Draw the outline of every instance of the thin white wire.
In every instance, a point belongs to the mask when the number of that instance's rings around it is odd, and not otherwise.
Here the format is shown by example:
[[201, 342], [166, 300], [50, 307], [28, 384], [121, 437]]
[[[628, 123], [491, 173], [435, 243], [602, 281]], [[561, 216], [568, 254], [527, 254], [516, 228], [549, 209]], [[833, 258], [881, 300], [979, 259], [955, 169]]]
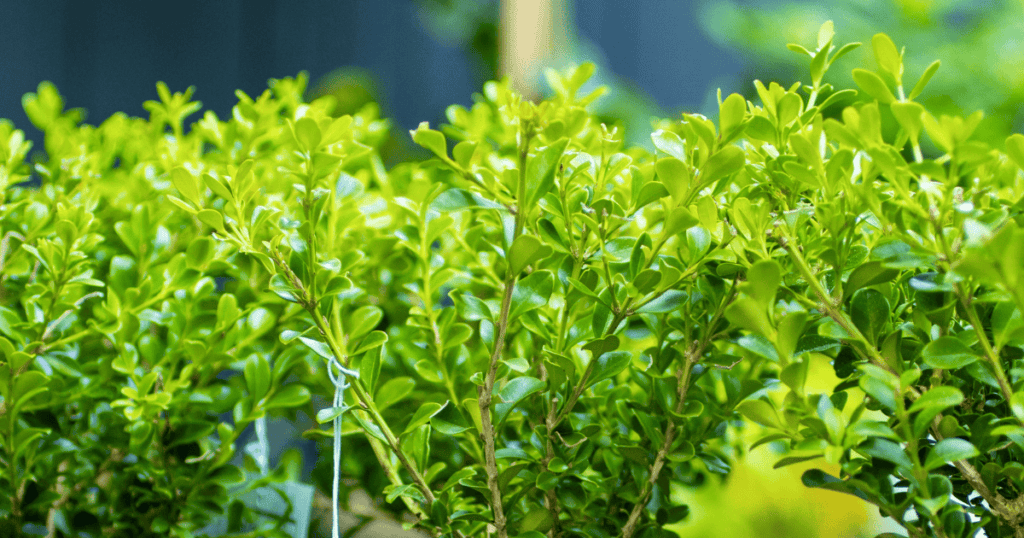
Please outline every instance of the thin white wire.
[[269, 472], [269, 444], [267, 434], [266, 417], [262, 416], [256, 420], [255, 427], [257, 439], [257, 445], [255, 446], [254, 455], [262, 476], [266, 476]]
[[[333, 518], [332, 531], [332, 538], [339, 538], [340, 534], [339, 527], [339, 491], [342, 444], [341, 428], [343, 412], [333, 419], [333, 432], [334, 436], [333, 457], [332, 514]], [[336, 358], [330, 358], [328, 364], [328, 374], [335, 388], [333, 407], [344, 407], [344, 390], [350, 386], [347, 376], [358, 378], [358, 372], [345, 368]], [[337, 374], [333, 373], [335, 368], [339, 370]]]

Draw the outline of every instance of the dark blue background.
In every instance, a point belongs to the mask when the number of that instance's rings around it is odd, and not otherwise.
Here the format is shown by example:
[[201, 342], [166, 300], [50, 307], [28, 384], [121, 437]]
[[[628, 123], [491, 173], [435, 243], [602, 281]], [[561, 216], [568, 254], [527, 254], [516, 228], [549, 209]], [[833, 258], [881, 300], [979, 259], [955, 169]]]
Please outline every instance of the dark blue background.
[[[423, 5], [409, 0], [299, 2], [278, 0], [177, 0], [173, 2], [51, 0], [5, 2], [0, 24], [0, 117], [9, 119], [42, 145], [20, 106], [21, 96], [45, 80], [53, 82], [65, 97], [67, 106], [87, 109], [87, 123], [98, 124], [117, 110], [147, 118], [142, 101], [156, 99], [155, 82], [164, 80], [174, 92], [196, 85], [195, 99], [224, 118], [236, 102], [235, 89], [255, 97], [266, 88], [267, 80], [309, 71], [311, 83], [338, 67], [359, 66], [371, 72], [378, 82], [384, 112], [402, 128], [413, 128], [420, 121], [440, 122], [447, 104], [470, 104], [472, 95], [492, 75], [484, 62], [468, 47], [436, 39], [423, 24]], [[706, 100], [709, 87], [743, 68], [738, 57], [711, 44], [697, 26], [697, 1], [656, 1], [576, 0], [570, 3], [577, 34], [603, 54], [603, 63], [617, 75], [633, 82], [668, 113], [697, 108]], [[497, 14], [497, 0], [483, 1]]]

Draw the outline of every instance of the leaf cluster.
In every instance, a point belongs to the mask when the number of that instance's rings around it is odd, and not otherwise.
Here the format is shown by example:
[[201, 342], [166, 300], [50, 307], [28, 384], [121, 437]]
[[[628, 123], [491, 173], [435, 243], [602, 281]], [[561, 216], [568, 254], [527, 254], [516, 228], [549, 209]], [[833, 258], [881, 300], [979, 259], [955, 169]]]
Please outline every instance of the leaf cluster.
[[[70, 536], [121, 532], [198, 537], [214, 517], [227, 514], [236, 532], [284, 533], [282, 521], [259, 520], [237, 499], [254, 488], [295, 478], [286, 467], [254, 480], [255, 460], [236, 465], [236, 445], [246, 426], [268, 415], [338, 424], [334, 431], [314, 425], [302, 435], [328, 444], [338, 431], [347, 441], [341, 464], [437, 536], [667, 536], [689, 513], [672, 492], [724, 474], [744, 445], [736, 431], [744, 424], [785, 454], [777, 466], [817, 459], [840, 468], [839, 476], [809, 470], [805, 485], [858, 495], [918, 537], [1021, 536], [1024, 531], [1024, 291], [1024, 135], [1012, 135], [1000, 149], [972, 139], [982, 115], [934, 117], [917, 99], [939, 65], [928, 68], [905, 95], [903, 54], [884, 33], [871, 40], [878, 68], [853, 70], [860, 91], [825, 84], [827, 69], [859, 44], [836, 46], [830, 22], [821, 28], [814, 49], [790, 46], [810, 59], [811, 84], [756, 84], [759, 104], [735, 94], [719, 99], [718, 122], [694, 113], [656, 123], [652, 151], [625, 145], [620, 130], [599, 122], [586, 109], [603, 92], [581, 93], [593, 66], [548, 73], [554, 95], [539, 103], [522, 100], [503, 82], [488, 82], [470, 107], [452, 106], [440, 131], [423, 123], [410, 135], [434, 156], [386, 170], [378, 154], [389, 128], [371, 105], [355, 115], [334, 117], [330, 98], [303, 103], [304, 77], [277, 80], [256, 100], [242, 93], [228, 120], [208, 112], [186, 132], [182, 122], [200, 106], [161, 85], [149, 120], [116, 115], [96, 127], [84, 125], [49, 84], [24, 99], [31, 120], [45, 132], [48, 160], [29, 166], [23, 133], [0, 124], [0, 486], [4, 530], [15, 535], [36, 524]], [[840, 383], [824, 392], [809, 389], [808, 372], [815, 363], [831, 364]], [[336, 363], [352, 372], [347, 400], [324, 406], [335, 390]], [[920, 146], [925, 136], [941, 153], [926, 156]], [[38, 189], [18, 184], [33, 174], [43, 181]]]

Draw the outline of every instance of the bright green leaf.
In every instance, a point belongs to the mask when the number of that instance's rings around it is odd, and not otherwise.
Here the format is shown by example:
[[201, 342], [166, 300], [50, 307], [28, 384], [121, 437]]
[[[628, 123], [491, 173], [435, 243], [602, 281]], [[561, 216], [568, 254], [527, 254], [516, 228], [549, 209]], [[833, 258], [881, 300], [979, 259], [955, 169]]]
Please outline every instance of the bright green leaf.
[[523, 314], [547, 304], [550, 298], [554, 284], [554, 276], [550, 271], [540, 270], [531, 273], [514, 284], [510, 314], [508, 319], [516, 319]]
[[516, 238], [513, 242], [509, 250], [509, 266], [512, 273], [518, 275], [528, 266], [539, 260], [543, 259], [550, 255], [553, 251], [551, 247], [542, 243], [536, 236], [528, 235], [523, 234]]
[[863, 69], [858, 68], [853, 70], [853, 77], [858, 86], [866, 93], [883, 104], [890, 104], [896, 101], [895, 97], [882, 79], [876, 73]]

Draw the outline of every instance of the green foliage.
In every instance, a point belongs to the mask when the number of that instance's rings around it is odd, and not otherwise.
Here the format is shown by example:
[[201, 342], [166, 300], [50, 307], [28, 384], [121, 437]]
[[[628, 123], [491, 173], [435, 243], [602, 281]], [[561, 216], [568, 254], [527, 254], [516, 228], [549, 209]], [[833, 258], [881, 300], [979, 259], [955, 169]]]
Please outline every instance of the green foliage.
[[[919, 99], [933, 114], [964, 115], [964, 111], [985, 110], [984, 127], [975, 137], [995, 145], [1021, 126], [1019, 104], [1024, 97], [1024, 83], [1018, 61], [1024, 50], [1015, 36], [1021, 32], [1017, 22], [1024, 17], [1024, 6], [1014, 0], [994, 0], [981, 3], [971, 0], [950, 0], [939, 2], [911, 0], [860, 0], [856, 2], [813, 3], [797, 0], [740, 2], [729, 0], [717, 0], [703, 4], [699, 10], [702, 28], [712, 40], [752, 60], [748, 65], [755, 77], [776, 80], [802, 75], [815, 52], [798, 45], [785, 46], [792, 41], [802, 41], [827, 19], [842, 21], [844, 34], [875, 42], [878, 32], [884, 32], [898, 41], [899, 46], [865, 47], [853, 54], [854, 61], [879, 67], [873, 76], [862, 71], [835, 70], [829, 74], [836, 86], [847, 87], [867, 77], [884, 80], [887, 85], [904, 84], [910, 99]], [[939, 66], [940, 59], [943, 72], [957, 75], [932, 78]], [[929, 91], [922, 95], [919, 80], [929, 84]], [[864, 88], [873, 97], [882, 98]], [[884, 92], [876, 83], [874, 88]]]
[[[973, 139], [981, 115], [936, 118], [915, 100], [932, 72], [906, 97], [901, 53], [884, 34], [871, 41], [880, 70], [855, 70], [863, 102], [823, 81], [829, 66], [856, 46], [836, 47], [831, 22], [821, 28], [811, 59], [811, 85], [756, 84], [760, 105], [734, 94], [722, 99], [719, 122], [692, 113], [657, 125], [654, 153], [624, 145], [621, 133], [595, 121], [586, 108], [602, 91], [580, 96], [588, 68], [554, 76], [555, 96], [540, 103], [524, 101], [499, 82], [488, 83], [471, 108], [453, 106], [441, 131], [422, 123], [411, 136], [434, 157], [385, 170], [377, 153], [388, 129], [371, 106], [353, 116], [332, 117], [329, 100], [302, 103], [303, 78], [276, 80], [257, 100], [243, 94], [227, 122], [208, 112], [186, 134], [182, 123], [199, 105], [161, 85], [149, 121], [116, 114], [98, 127], [84, 126], [49, 84], [24, 100], [34, 123], [45, 131], [48, 160], [29, 168], [22, 132], [0, 123], [3, 241], [0, 250], [0, 507], [5, 533], [17, 536], [28, 522], [69, 532], [194, 536], [226, 508], [231, 523], [253, 518], [236, 499], [250, 489], [286, 479], [283, 470], [256, 481], [232, 463], [237, 438], [247, 425], [266, 415], [344, 422], [344, 469], [417, 516], [418, 525], [439, 536], [664, 536], [690, 513], [672, 492], [708, 474], [723, 475], [744, 443], [732, 433], [741, 420], [764, 431], [759, 440], [786, 452], [776, 466], [819, 459], [839, 467], [839, 476], [809, 470], [805, 485], [848, 493], [870, 502], [914, 536], [1019, 536], [1024, 530], [1024, 324], [1021, 137], [1011, 136], [1004, 152]], [[326, 365], [335, 359], [353, 372], [348, 403], [319, 406], [335, 392]], [[807, 391], [810, 361], [829, 360], [841, 382], [826, 394]], [[315, 426], [303, 435], [325, 442], [334, 432]], [[922, 133], [943, 153], [925, 159]], [[35, 173], [43, 180], [38, 190], [16, 184]], [[261, 536], [285, 532], [280, 522], [265, 522]], [[893, 137], [881, 125], [899, 125]]]

